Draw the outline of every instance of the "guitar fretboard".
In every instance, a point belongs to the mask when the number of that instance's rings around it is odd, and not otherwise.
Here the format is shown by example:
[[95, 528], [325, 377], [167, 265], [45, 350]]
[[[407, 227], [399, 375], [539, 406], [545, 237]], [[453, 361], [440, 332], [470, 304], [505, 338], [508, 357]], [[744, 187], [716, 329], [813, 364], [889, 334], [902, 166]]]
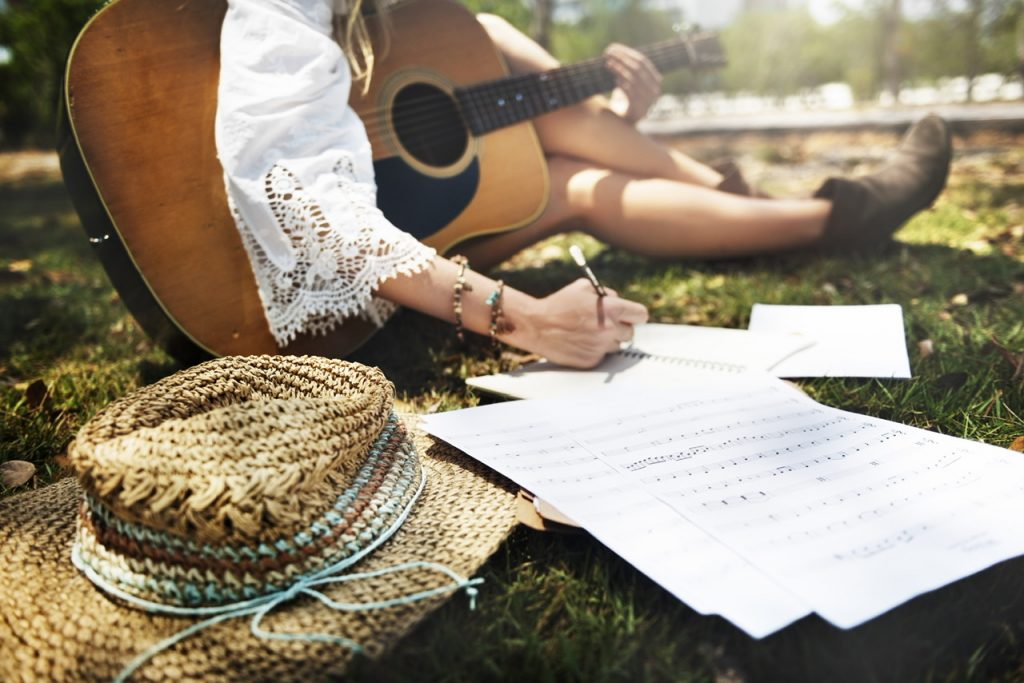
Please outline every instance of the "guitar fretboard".
[[[612, 90], [615, 85], [615, 76], [606, 68], [604, 57], [599, 57], [572, 65], [538, 73], [510, 77], [456, 89], [454, 94], [467, 126], [474, 135], [480, 135], [533, 118], [560, 108], [572, 105], [594, 95]], [[690, 66], [696, 68], [724, 65], [724, 57], [717, 39], [713, 37], [680, 37], [654, 44], [640, 49], [662, 73], [681, 67]]]

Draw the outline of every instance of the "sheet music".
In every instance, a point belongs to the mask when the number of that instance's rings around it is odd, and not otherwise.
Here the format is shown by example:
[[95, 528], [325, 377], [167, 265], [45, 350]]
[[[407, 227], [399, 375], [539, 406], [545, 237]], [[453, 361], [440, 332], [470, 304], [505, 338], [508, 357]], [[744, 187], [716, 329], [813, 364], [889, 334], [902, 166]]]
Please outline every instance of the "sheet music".
[[[757, 637], [776, 630], [811, 609], [840, 627], [852, 627], [915, 596], [1024, 552], [1024, 537], [1014, 529], [1024, 509], [1024, 459], [1012, 452], [825, 407], [776, 379], [749, 375], [673, 391], [600, 392], [588, 397], [498, 405], [430, 417], [426, 429], [534, 491], [698, 611], [720, 614]], [[766, 587], [773, 606], [756, 602]], [[755, 595], [734, 595], [753, 586]]]
[[548, 501], [557, 501], [558, 509], [591, 532], [600, 541], [695, 610], [704, 614], [719, 614], [755, 637], [762, 637], [809, 613], [808, 607], [732, 551], [720, 544], [663, 502], [630, 481], [577, 442], [558, 424], [552, 422], [542, 403], [529, 401], [489, 406], [423, 417], [427, 431], [459, 448]]

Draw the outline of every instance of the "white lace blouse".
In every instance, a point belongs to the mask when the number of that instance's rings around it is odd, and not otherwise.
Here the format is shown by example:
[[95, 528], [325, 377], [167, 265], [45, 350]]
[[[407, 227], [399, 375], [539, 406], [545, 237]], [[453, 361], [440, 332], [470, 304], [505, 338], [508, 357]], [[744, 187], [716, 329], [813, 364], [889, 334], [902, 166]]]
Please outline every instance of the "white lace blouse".
[[371, 293], [384, 279], [421, 270], [435, 252], [389, 223], [376, 206], [371, 152], [363, 125], [347, 104], [352, 77], [344, 54], [333, 38], [332, 17], [336, 0], [229, 0], [221, 38], [221, 66], [215, 129], [217, 151], [224, 170], [228, 200], [254, 271], [270, 331], [282, 347], [300, 332], [324, 333], [345, 318], [358, 315], [382, 324], [394, 307]]

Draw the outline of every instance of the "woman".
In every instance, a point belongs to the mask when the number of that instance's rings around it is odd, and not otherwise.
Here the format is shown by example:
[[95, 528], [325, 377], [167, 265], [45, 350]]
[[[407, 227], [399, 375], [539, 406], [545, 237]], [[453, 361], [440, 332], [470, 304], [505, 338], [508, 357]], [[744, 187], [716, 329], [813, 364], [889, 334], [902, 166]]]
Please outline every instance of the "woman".
[[[369, 143], [359, 118], [346, 106], [353, 73], [365, 78], [372, 65], [356, 1], [343, 21], [338, 14], [350, 7], [342, 0], [230, 0], [222, 35], [221, 81], [217, 117], [217, 143], [230, 202], [254, 269], [271, 332], [282, 346], [300, 332], [327, 331], [348, 316], [365, 315], [381, 324], [396, 303], [443, 319], [570, 366], [590, 367], [633, 335], [633, 326], [647, 319], [645, 307], [614, 295], [601, 297], [582, 279], [540, 300], [491, 280], [463, 263], [443, 258], [388, 223], [376, 207]], [[743, 185], [642, 135], [632, 126], [657, 94], [657, 72], [634, 51], [615, 45], [606, 54], [621, 90], [611, 106], [601, 97], [541, 117], [534, 122], [551, 171], [551, 199], [541, 216], [528, 226], [459, 247], [477, 269], [494, 265], [529, 244], [569, 227], [578, 227], [615, 246], [658, 257], [743, 255], [811, 246], [868, 246], [887, 237], [912, 214], [930, 204], [945, 182], [950, 156], [948, 129], [934, 116], [913, 129], [894, 162], [875, 175], [856, 180], [830, 179], [812, 200], [767, 200], [721, 191]], [[505, 22], [485, 15], [481, 20], [515, 73], [557, 66], [553, 58]]]

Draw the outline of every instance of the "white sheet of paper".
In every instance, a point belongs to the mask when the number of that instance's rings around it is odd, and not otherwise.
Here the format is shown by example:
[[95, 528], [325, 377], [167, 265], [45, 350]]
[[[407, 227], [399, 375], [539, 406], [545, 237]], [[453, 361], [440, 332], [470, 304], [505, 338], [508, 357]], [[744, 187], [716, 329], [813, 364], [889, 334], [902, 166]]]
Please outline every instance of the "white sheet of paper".
[[619, 387], [636, 386], [672, 387], [693, 383], [710, 374], [736, 373], [751, 370], [767, 370], [814, 343], [812, 339], [795, 335], [737, 329], [651, 323], [636, 326], [634, 339], [630, 347], [609, 356], [596, 368], [589, 370], [575, 370], [544, 361], [529, 364], [515, 371], [466, 379], [466, 383], [475, 388], [515, 398], [546, 398], [613, 386]]
[[759, 304], [753, 306], [749, 326], [751, 331], [781, 334], [799, 334], [815, 340], [816, 344], [787, 358], [772, 368], [771, 373], [780, 377], [865, 377], [910, 378], [911, 374], [904, 332], [902, 308], [897, 304], [838, 306], [799, 306]]
[[662, 391], [600, 391], [591, 396], [495, 405], [429, 417], [427, 430], [478, 458], [550, 502], [695, 610], [720, 614], [758, 638], [782, 627], [811, 609], [841, 628], [853, 627], [913, 597], [1024, 552], [1024, 537], [1016, 528], [1024, 510], [1024, 458], [1009, 451], [825, 407], [773, 378], [744, 375], [699, 387]]

